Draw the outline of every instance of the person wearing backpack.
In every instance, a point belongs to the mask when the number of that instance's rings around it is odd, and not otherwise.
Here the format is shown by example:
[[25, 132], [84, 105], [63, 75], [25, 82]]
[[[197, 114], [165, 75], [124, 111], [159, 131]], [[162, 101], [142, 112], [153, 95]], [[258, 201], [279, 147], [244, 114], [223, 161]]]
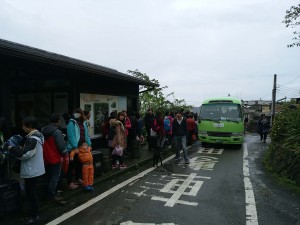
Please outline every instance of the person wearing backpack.
[[43, 156], [43, 149], [44, 137], [37, 129], [37, 125], [38, 123], [36, 118], [32, 116], [27, 116], [22, 121], [22, 129], [26, 134], [23, 142], [22, 147], [16, 146], [8, 146], [9, 153], [21, 160], [20, 174], [20, 178], [24, 179], [26, 195], [28, 199], [30, 206], [30, 217], [25, 224], [32, 224], [40, 222], [39, 211], [38, 181], [39, 177], [45, 173], [44, 161]]
[[43, 145], [43, 152], [45, 168], [48, 182], [47, 189], [47, 196], [49, 200], [61, 203], [61, 199], [57, 196], [56, 189], [60, 178], [62, 163], [62, 158], [68, 153], [66, 148], [66, 144], [63, 133], [59, 130], [60, 120], [60, 115], [56, 113], [52, 113], [50, 117], [50, 124], [49, 124], [41, 129], [41, 133], [44, 135], [45, 141]]
[[173, 139], [172, 136], [172, 126], [174, 118], [172, 116], [170, 112], [166, 112], [165, 114], [164, 121], [164, 126], [166, 137], [166, 141], [169, 147], [170, 145], [171, 147]]
[[155, 118], [155, 116], [152, 109], [150, 108], [149, 108], [146, 115], [145, 114], [144, 121], [145, 129], [147, 134], [148, 150], [151, 151], [154, 147], [155, 149], [156, 141], [156, 137], [152, 137], [151, 134], [151, 128], [153, 124], [153, 122]]
[[164, 145], [165, 140], [165, 136], [164, 121], [163, 117], [161, 112], [157, 112], [156, 117], [154, 121], [153, 127], [152, 129], [156, 132], [157, 136], [157, 141], [156, 145], [157, 149], [162, 149]]

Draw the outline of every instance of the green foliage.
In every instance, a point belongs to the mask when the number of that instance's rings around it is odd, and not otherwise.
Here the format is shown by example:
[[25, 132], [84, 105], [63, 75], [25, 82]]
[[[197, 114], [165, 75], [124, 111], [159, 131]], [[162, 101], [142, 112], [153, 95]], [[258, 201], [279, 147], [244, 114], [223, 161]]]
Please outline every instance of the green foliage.
[[300, 107], [290, 104], [286, 104], [280, 113], [276, 115], [270, 134], [272, 141], [268, 148], [268, 150], [265, 155], [264, 164], [268, 171], [277, 175], [283, 181], [287, 184], [300, 186], [300, 173], [299, 175], [300, 162]]
[[272, 125], [271, 135], [272, 141], [274, 144], [278, 144], [282, 145], [287, 146], [294, 149], [295, 148], [300, 145], [300, 108], [298, 107], [294, 109], [290, 109], [290, 107], [286, 105], [282, 112], [276, 115], [273, 126]]
[[[286, 11], [286, 15], [284, 21], [282, 22], [286, 24], [286, 27], [290, 27], [294, 29], [298, 26], [300, 25], [300, 4], [297, 5], [299, 6], [293, 6], [288, 10]], [[300, 47], [300, 32], [296, 31], [295, 31], [292, 33], [296, 36], [293, 38], [294, 42], [294, 43], [288, 45], [288, 47]]]
[[[150, 89], [148, 86], [145, 86], [141, 85], [140, 88], [139, 103], [140, 101], [140, 111], [143, 115], [147, 110], [148, 108], [152, 108], [155, 112], [158, 111], [164, 112], [168, 111], [173, 112], [178, 110], [182, 108], [185, 110], [189, 110], [194, 107], [193, 106], [187, 105], [185, 101], [185, 100], [176, 99], [174, 96], [174, 92], [172, 92], [166, 95], [162, 92], [168, 88], [168, 86], [159, 87], [160, 84], [158, 80], [154, 79], [150, 79], [150, 78], [147, 74], [139, 72], [138, 70], [132, 71], [133, 70], [128, 70], [128, 74], [129, 74], [137, 78], [147, 81], [147, 82], [151, 82], [157, 85], [158, 86]], [[166, 98], [171, 97], [176, 100], [171, 101]]]

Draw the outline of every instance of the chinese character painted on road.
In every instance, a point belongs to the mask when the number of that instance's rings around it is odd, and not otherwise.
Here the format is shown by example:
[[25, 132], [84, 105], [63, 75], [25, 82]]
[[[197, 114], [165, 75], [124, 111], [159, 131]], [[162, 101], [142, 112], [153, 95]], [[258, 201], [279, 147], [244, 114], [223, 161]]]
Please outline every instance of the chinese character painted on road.
[[221, 153], [225, 150], [221, 148], [220, 149], [210, 148], [208, 148], [200, 147], [198, 153], [209, 154], [219, 154], [217, 155], [223, 154]]
[[[196, 173], [192, 173], [189, 175], [178, 175], [182, 177], [186, 176], [186, 178], [179, 178], [173, 179], [164, 187], [159, 191], [162, 193], [172, 194], [170, 198], [155, 196], [154, 195], [151, 199], [153, 200], [166, 202], [164, 206], [170, 207], [172, 207], [176, 204], [188, 205], [192, 206], [196, 206], [199, 204], [196, 202], [191, 202], [183, 200], [184, 196], [196, 196], [201, 187], [203, 183], [203, 181], [197, 181], [194, 179], [199, 178]], [[202, 178], [211, 179], [208, 177], [200, 177]]]
[[210, 156], [201, 156], [199, 157], [195, 157], [190, 160], [190, 162], [189, 167], [194, 170], [199, 171], [200, 169], [203, 170], [209, 170], [211, 171], [214, 167], [217, 162], [219, 162], [218, 159], [218, 158]]

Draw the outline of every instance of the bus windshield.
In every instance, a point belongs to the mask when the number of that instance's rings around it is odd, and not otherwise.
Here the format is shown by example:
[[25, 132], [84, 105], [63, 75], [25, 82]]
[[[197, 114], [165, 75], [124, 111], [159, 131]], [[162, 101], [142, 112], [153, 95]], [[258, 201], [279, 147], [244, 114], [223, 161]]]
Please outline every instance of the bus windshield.
[[208, 104], [203, 104], [201, 107], [199, 120], [223, 121], [227, 121], [240, 122], [242, 121], [242, 115], [241, 108], [240, 104], [226, 103], [212, 103]]

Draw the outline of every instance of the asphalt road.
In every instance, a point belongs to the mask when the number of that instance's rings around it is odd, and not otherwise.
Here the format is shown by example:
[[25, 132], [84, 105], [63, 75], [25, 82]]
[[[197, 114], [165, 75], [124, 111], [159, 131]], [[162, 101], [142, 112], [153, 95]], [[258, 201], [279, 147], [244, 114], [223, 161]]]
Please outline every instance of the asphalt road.
[[[79, 197], [71, 211], [65, 210], [64, 214], [49, 222], [49, 224], [112, 225], [116, 224], [127, 225], [141, 224], [153, 225], [157, 224], [166, 225], [178, 224], [183, 225], [207, 225], [212, 224], [225, 225], [273, 225], [300, 224], [300, 195], [277, 184], [265, 171], [262, 165], [262, 156], [268, 145], [260, 142], [258, 136], [247, 135], [244, 145], [238, 148], [231, 146], [211, 146], [203, 149], [199, 143], [188, 150], [191, 161], [190, 165], [178, 164], [171, 157], [165, 161], [163, 166], [156, 168], [143, 168], [144, 171], [132, 172], [103, 184], [92, 196], [86, 195], [86, 199], [93, 198], [85, 203], [83, 199]], [[75, 208], [81, 202], [80, 206]]]

